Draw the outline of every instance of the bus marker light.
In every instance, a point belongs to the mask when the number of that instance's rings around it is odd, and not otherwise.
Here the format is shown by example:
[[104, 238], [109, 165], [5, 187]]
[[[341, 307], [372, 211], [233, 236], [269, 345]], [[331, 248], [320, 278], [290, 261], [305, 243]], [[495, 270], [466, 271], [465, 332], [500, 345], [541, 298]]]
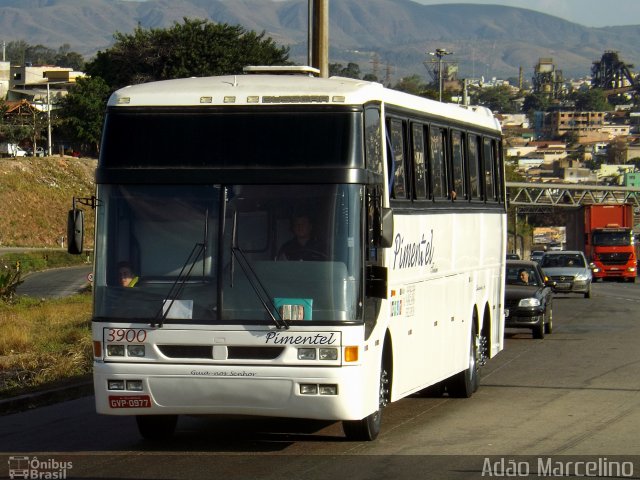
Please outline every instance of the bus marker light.
[[337, 102], [344, 103], [346, 98], [345, 96], [333, 96], [332, 99], [333, 102]]
[[236, 97], [234, 96], [225, 96], [223, 100], [224, 103], [235, 103], [236, 101]]
[[118, 104], [129, 104], [130, 102], [130, 97], [119, 97], [117, 101]]
[[346, 346], [344, 354], [345, 362], [354, 362], [358, 361], [358, 346]]
[[248, 96], [246, 101], [248, 102], [246, 103], [259, 103], [259, 96]]
[[211, 96], [204, 96], [200, 97], [200, 103], [212, 103], [213, 99]]
[[107, 348], [107, 355], [110, 356], [124, 356], [125, 354], [125, 346], [120, 344], [108, 344], [106, 350]]
[[300, 393], [303, 395], [317, 395], [318, 393], [318, 385], [314, 384], [300, 384]]
[[334, 384], [326, 384], [322, 385], [323, 384], [319, 385], [319, 394], [322, 395], [337, 395], [338, 393], [338, 386]]
[[313, 348], [299, 348], [298, 351], [297, 356], [298, 360], [315, 360], [316, 358], [316, 350]]
[[335, 348], [320, 348], [319, 351], [319, 359], [322, 360], [337, 360], [338, 356], [338, 350]]
[[144, 357], [145, 355], [145, 346], [143, 345], [127, 345], [127, 355], [131, 357]]
[[124, 390], [125, 388], [125, 384], [124, 380], [108, 380], [108, 390]]
[[94, 357], [99, 358], [103, 357], [102, 356], [102, 342], [98, 341], [93, 341], [93, 345]]

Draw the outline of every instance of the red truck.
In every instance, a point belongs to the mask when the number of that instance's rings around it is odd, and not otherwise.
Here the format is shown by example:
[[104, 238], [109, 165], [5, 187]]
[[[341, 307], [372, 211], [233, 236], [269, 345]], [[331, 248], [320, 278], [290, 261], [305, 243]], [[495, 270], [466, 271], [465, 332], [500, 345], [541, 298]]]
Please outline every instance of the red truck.
[[611, 278], [620, 279], [635, 282], [637, 271], [637, 260], [634, 246], [633, 229], [633, 206], [628, 204], [617, 204], [615, 205], [585, 205], [584, 210], [585, 253], [587, 257], [595, 266], [593, 273], [594, 279]]

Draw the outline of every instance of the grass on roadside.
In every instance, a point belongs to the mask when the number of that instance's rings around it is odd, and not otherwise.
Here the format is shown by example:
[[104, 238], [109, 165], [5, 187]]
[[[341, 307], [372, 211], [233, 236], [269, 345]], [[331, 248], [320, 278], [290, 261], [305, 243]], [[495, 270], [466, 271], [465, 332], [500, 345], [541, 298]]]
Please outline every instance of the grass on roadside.
[[0, 303], [0, 398], [13, 396], [66, 382], [90, 373], [92, 362], [91, 335], [91, 295], [86, 293], [60, 299], [40, 300], [22, 297], [12, 304]]

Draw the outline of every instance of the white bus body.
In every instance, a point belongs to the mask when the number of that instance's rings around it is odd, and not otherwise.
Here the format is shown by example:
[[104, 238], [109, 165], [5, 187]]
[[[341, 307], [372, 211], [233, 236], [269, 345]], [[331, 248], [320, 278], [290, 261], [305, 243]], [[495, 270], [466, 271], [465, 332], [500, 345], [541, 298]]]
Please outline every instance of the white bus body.
[[[439, 103], [384, 88], [379, 84], [343, 78], [323, 79], [290, 75], [243, 75], [166, 81], [128, 87], [115, 92], [110, 99], [97, 178], [95, 297], [93, 324], [95, 398], [99, 414], [135, 415], [143, 437], [161, 437], [171, 434], [179, 414], [241, 414], [343, 421], [347, 437], [373, 440], [380, 430], [380, 413], [385, 405], [420, 390], [469, 397], [478, 386], [478, 366], [503, 348], [503, 277], [506, 247], [506, 224], [499, 124], [488, 111]], [[278, 249], [290, 236], [287, 219], [301, 203], [314, 218], [316, 234], [324, 234], [322, 257], [298, 262], [277, 261]], [[125, 259], [137, 277], [134, 289], [118, 285], [117, 267]]]

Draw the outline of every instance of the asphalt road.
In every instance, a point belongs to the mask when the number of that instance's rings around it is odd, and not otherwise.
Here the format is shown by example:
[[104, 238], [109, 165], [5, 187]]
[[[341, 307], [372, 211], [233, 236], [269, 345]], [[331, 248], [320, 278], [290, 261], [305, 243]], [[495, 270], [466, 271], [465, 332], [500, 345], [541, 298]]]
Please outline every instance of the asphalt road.
[[463, 479], [551, 476], [590, 476], [594, 478], [640, 478], [640, 324], [640, 284], [594, 284], [592, 300], [576, 296], [557, 296], [554, 305], [554, 333], [535, 341], [527, 331], [508, 330], [505, 349], [484, 368], [481, 388], [471, 399], [409, 397], [391, 405], [384, 410], [383, 431], [375, 442], [346, 442], [339, 424], [293, 420], [215, 417], [181, 417], [175, 438], [163, 445], [141, 441], [132, 418], [101, 416], [94, 413], [92, 396], [0, 418], [0, 475], [8, 474], [9, 456], [34, 459], [68, 464], [65, 478], [232, 479], [408, 478]]
[[57, 298], [73, 294], [78, 292], [88, 284], [88, 280], [87, 276], [93, 269], [92, 265], [83, 265], [72, 267], [60, 268], [31, 273], [23, 278], [23, 283], [17, 287], [16, 292], [19, 295], [23, 295], [41, 298]]

